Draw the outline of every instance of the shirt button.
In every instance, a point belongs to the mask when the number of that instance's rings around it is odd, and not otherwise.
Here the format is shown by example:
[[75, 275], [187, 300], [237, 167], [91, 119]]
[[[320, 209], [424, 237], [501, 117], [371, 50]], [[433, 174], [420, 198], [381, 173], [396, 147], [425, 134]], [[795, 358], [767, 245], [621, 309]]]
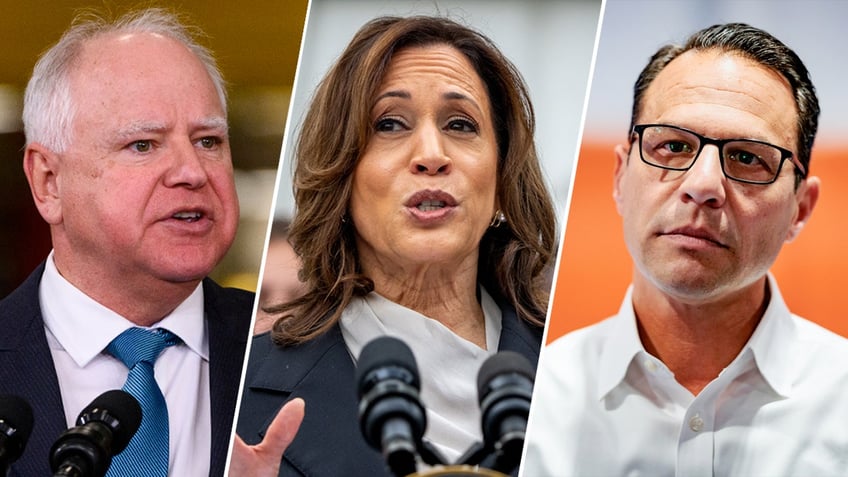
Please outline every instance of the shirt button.
[[697, 414], [689, 420], [689, 426], [691, 430], [695, 432], [700, 432], [702, 429], [703, 431], [704, 423], [703, 419]]

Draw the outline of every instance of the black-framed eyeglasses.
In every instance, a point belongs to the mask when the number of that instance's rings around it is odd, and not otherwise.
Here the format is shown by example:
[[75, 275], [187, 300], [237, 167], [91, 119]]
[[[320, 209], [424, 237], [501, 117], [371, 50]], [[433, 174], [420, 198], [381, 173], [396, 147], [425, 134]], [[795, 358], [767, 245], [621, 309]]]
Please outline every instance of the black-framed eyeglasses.
[[697, 159], [705, 145], [716, 145], [720, 152], [720, 163], [725, 177], [741, 182], [755, 184], [771, 184], [776, 180], [785, 160], [789, 159], [796, 167], [802, 177], [806, 177], [806, 169], [789, 150], [761, 141], [750, 139], [720, 139], [710, 138], [681, 127], [661, 124], [642, 124], [633, 126], [633, 132], [638, 136], [641, 161], [649, 165], [667, 170], [686, 171], [690, 169]]

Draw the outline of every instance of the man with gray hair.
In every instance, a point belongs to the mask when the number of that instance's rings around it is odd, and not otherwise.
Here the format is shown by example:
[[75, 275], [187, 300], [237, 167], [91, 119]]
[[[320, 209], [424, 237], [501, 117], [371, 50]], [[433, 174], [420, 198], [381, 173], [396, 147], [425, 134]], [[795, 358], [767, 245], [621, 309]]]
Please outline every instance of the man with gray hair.
[[731, 23], [709, 27], [693, 34], [683, 46], [667, 45], [655, 53], [636, 81], [631, 122], [626, 143], [616, 146], [613, 197], [623, 222], [624, 240], [634, 264], [632, 283], [616, 316], [559, 338], [542, 351], [528, 430], [528, 447], [522, 472], [528, 477], [575, 475], [610, 476], [844, 476], [848, 470], [848, 407], [841, 405], [848, 389], [848, 341], [790, 312], [769, 269], [785, 244], [796, 238], [810, 218], [819, 194], [820, 178], [809, 175], [811, 151], [818, 124], [819, 104], [808, 72], [798, 55], [770, 34], [747, 24]]
[[142, 403], [142, 425], [126, 449], [114, 459], [108, 475], [223, 475], [254, 294], [220, 287], [206, 277], [227, 252], [235, 236], [239, 213], [229, 147], [225, 87], [213, 57], [174, 15], [158, 9], [147, 9], [110, 21], [99, 18], [81, 18], [39, 59], [25, 93], [24, 118], [26, 138], [23, 165], [36, 207], [50, 227], [53, 250], [42, 265], [0, 305], [0, 393], [20, 394], [34, 407], [35, 427], [23, 457], [11, 467], [11, 475], [48, 475], [49, 448], [89, 402], [108, 389], [124, 388]]

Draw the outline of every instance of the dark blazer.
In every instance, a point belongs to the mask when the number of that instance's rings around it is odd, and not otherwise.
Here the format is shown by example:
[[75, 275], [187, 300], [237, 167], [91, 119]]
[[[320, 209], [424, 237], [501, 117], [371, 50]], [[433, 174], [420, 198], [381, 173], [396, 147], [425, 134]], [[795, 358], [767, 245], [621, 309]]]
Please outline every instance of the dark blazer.
[[[34, 428], [22, 457], [11, 467], [9, 475], [30, 477], [53, 475], [49, 470], [49, 450], [53, 443], [66, 428], [65, 417], [56, 372], [48, 346], [38, 298], [38, 287], [45, 267], [42, 263], [22, 285], [0, 302], [0, 393], [16, 394], [24, 398], [33, 408]], [[210, 476], [223, 476], [240, 380], [245, 347], [249, 333], [254, 294], [241, 290], [223, 288], [206, 278], [203, 282], [205, 311], [209, 333], [211, 406], [211, 453]]]
[[[255, 337], [252, 344], [237, 428], [237, 433], [250, 445], [261, 441], [270, 422], [285, 402], [295, 397], [303, 398], [306, 404], [304, 420], [294, 440], [284, 454], [279, 475], [285, 476], [336, 477], [371, 477], [390, 476], [382, 456], [368, 445], [361, 434], [358, 421], [358, 402], [355, 380], [355, 366], [346, 348], [339, 325], [323, 335], [302, 345], [291, 347], [278, 347], [273, 344], [268, 333]], [[538, 359], [543, 329], [534, 327], [519, 319], [512, 307], [502, 307], [502, 329], [498, 351], [508, 350], [517, 352], [527, 357], [535, 369]]]

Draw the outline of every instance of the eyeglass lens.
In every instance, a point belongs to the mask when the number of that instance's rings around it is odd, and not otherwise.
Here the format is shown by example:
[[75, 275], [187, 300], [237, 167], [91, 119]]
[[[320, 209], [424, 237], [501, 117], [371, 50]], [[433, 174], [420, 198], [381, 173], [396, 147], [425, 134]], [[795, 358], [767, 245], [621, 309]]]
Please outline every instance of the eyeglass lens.
[[[688, 131], [668, 126], [648, 126], [641, 133], [641, 151], [643, 160], [658, 167], [675, 170], [686, 170], [692, 166], [702, 148], [700, 137]], [[782, 152], [774, 146], [749, 140], [732, 140], [721, 145], [721, 154], [724, 172], [728, 177], [753, 182], [771, 182], [778, 174], [782, 160]]]

